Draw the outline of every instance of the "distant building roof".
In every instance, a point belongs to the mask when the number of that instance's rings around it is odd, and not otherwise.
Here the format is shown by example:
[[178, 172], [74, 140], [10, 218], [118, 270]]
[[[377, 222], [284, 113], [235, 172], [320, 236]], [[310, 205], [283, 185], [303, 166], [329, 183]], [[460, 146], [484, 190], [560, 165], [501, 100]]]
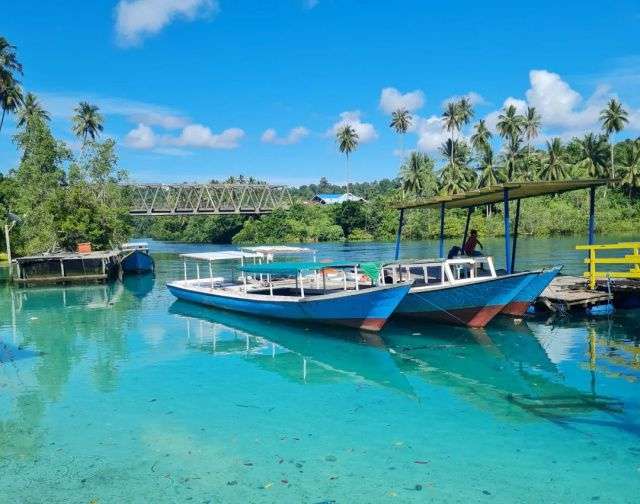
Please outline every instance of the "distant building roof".
[[322, 204], [331, 204], [342, 203], [346, 201], [364, 201], [364, 198], [348, 193], [341, 194], [337, 193], [318, 193], [313, 197], [312, 201]]

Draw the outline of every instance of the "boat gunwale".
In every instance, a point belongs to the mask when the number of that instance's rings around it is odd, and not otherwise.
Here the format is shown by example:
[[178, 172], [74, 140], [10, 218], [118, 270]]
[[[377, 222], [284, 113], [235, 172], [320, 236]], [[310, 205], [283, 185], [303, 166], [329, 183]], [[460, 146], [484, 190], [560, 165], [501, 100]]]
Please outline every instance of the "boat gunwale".
[[[359, 290], [351, 289], [348, 290], [340, 289], [332, 293], [309, 296], [285, 296], [265, 294], [254, 294], [250, 292], [242, 292], [242, 285], [235, 285], [232, 287], [238, 287], [238, 291], [231, 291], [223, 289], [212, 289], [209, 287], [185, 286], [180, 284], [184, 280], [178, 280], [166, 283], [168, 288], [173, 288], [184, 291], [215, 297], [220, 297], [250, 301], [269, 302], [279, 302], [298, 303], [323, 301], [366, 294], [369, 293], [408, 287], [407, 295], [411, 288], [410, 282], [403, 282], [392, 284], [367, 287]], [[208, 279], [201, 279], [202, 282]]]

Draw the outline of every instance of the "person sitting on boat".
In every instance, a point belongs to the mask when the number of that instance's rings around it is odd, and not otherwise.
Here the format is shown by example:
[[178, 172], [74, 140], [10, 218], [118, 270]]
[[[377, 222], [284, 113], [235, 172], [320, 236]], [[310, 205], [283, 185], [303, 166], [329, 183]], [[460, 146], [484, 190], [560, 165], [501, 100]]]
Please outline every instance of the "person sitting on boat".
[[482, 252], [475, 250], [478, 244], [482, 250], [483, 246], [479, 240], [477, 230], [473, 229], [470, 231], [470, 235], [463, 247], [463, 251], [465, 255], [473, 257], [475, 256], [479, 256], [483, 255]]
[[459, 256], [461, 252], [461, 248], [457, 246], [453, 246], [450, 250], [447, 256], [447, 259], [453, 259], [458, 256]]

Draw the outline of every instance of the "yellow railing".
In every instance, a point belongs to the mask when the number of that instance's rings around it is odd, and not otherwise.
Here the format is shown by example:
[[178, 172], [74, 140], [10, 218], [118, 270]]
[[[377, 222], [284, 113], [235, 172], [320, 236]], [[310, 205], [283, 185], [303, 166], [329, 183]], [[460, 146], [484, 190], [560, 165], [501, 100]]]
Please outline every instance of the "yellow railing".
[[[591, 289], [595, 288], [597, 279], [608, 278], [640, 279], [640, 242], [621, 242], [623, 243], [595, 245], [580, 245], [576, 246], [576, 250], [583, 250], [588, 251], [589, 255], [584, 261], [587, 265], [588, 269], [583, 275], [589, 279], [589, 284]], [[597, 271], [597, 264], [616, 265], [629, 265], [629, 271]], [[630, 250], [631, 254], [627, 254], [622, 257], [597, 257], [597, 251], [612, 251], [614, 250]]]

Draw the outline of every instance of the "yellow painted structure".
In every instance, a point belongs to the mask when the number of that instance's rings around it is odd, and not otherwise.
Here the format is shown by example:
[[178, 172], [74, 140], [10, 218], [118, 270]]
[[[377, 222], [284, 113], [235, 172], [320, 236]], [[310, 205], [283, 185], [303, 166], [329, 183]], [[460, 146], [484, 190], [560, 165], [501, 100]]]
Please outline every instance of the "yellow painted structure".
[[[640, 279], [640, 242], [622, 242], [617, 244], [587, 245], [580, 245], [576, 246], [576, 250], [583, 250], [587, 251], [589, 255], [584, 261], [587, 266], [587, 271], [582, 275], [589, 279], [590, 288], [594, 289], [596, 285], [597, 279], [615, 278], [630, 279]], [[597, 265], [629, 265], [628, 271], [599, 271]], [[597, 257], [597, 251], [615, 251], [618, 250], [628, 252], [620, 257]]]

